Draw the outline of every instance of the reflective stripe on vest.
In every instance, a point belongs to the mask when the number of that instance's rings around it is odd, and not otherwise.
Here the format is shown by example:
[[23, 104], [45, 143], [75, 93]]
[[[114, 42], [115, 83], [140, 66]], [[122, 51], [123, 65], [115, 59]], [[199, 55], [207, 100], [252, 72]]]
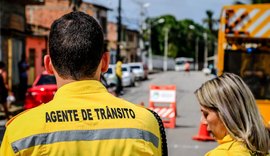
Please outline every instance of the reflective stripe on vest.
[[120, 129], [112, 129], [90, 130], [79, 130], [61, 131], [49, 133], [39, 134], [30, 136], [19, 140], [12, 143], [12, 147], [15, 153], [16, 153], [24, 149], [39, 145], [45, 145], [54, 143], [58, 142], [71, 141], [88, 141], [99, 140], [120, 139], [141, 139], [151, 143], [156, 147], [158, 148], [159, 140], [157, 136], [150, 132], [144, 130], [129, 128], [122, 128]]

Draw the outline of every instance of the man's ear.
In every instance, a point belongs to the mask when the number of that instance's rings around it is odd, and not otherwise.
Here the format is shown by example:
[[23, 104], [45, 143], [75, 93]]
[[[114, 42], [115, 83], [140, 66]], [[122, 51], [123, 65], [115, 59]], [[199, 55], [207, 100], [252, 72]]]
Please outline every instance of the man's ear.
[[109, 66], [110, 60], [110, 53], [109, 52], [105, 52], [102, 57], [101, 62], [102, 63], [101, 70], [102, 74], [103, 73], [107, 72]]
[[44, 58], [44, 62], [45, 68], [49, 75], [50, 74], [54, 74], [53, 69], [53, 68], [50, 56], [49, 55], [45, 55]]

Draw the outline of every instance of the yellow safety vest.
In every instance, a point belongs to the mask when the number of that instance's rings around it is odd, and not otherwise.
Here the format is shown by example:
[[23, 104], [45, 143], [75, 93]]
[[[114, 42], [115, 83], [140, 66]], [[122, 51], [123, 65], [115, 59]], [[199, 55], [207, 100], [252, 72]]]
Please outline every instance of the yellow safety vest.
[[117, 61], [116, 66], [116, 75], [121, 78], [122, 78], [122, 62], [121, 61]]
[[36, 155], [43, 156], [87, 156], [91, 155], [96, 156], [147, 156], [153, 155], [157, 156], [161, 155], [161, 142], [159, 126], [157, 121], [153, 114], [144, 108], [138, 106], [121, 99], [117, 98], [110, 94], [100, 82], [93, 80], [86, 80], [82, 81], [78, 81], [67, 84], [58, 89], [53, 100], [46, 104], [41, 105], [28, 111], [22, 113], [12, 119], [7, 125], [6, 131], [2, 142], [0, 156], [13, 156], [17, 155], [24, 156]]

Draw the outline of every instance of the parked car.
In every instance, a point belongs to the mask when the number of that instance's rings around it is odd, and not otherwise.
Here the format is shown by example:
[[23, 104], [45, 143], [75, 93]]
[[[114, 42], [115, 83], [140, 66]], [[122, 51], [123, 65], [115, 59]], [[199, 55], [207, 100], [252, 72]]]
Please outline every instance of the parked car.
[[47, 103], [48, 102], [52, 99], [54, 95], [57, 90], [56, 80], [54, 76], [52, 75], [50, 75], [46, 72], [44, 72], [38, 76], [37, 77], [34, 82], [31, 88], [28, 88], [27, 92], [26, 93], [26, 97], [24, 103], [24, 109], [28, 109], [33, 108], [43, 103]]
[[[130, 66], [127, 64], [122, 64], [122, 86], [124, 87], [131, 86], [135, 86], [135, 77], [134, 73], [132, 73]], [[109, 65], [108, 71], [104, 74], [104, 75], [107, 80], [107, 82], [110, 86], [110, 84], [117, 84], [116, 69], [115, 70], [116, 66], [114, 65]]]
[[133, 72], [132, 71], [131, 67], [127, 64], [122, 64], [122, 86], [124, 87], [131, 86], [135, 86], [135, 76]]
[[143, 80], [148, 78], [148, 70], [144, 67], [143, 63], [139, 62], [131, 62], [133, 63], [128, 63], [131, 68], [133, 73], [134, 73], [136, 80]]
[[109, 85], [116, 85], [117, 84], [117, 80], [116, 73], [115, 65], [112, 65], [110, 64], [106, 73], [104, 73], [104, 77], [106, 78], [108, 86]]
[[102, 75], [101, 73], [100, 78], [100, 82], [107, 88], [108, 92], [115, 96], [118, 96], [116, 92], [117, 86], [116, 88], [116, 84], [113, 83], [109, 84], [108, 83], [106, 78], [103, 73]]
[[[54, 75], [51, 75], [46, 72], [43, 72], [43, 73], [36, 77], [36, 78], [32, 86], [32, 87], [27, 90], [26, 97], [24, 103], [24, 109], [30, 109], [35, 107], [43, 103], [46, 103], [53, 99], [53, 97], [55, 93], [57, 90], [56, 80]], [[105, 78], [105, 81], [101, 81], [111, 94], [116, 95], [115, 93], [116, 83], [114, 82], [115, 83], [106, 84], [108, 81], [107, 82]]]

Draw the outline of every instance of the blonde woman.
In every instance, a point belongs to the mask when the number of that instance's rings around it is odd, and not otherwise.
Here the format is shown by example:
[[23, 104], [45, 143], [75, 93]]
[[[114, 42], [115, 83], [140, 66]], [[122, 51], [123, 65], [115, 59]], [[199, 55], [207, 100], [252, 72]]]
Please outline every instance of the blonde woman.
[[206, 156], [221, 156], [225, 155], [236, 156], [265, 156], [268, 154], [269, 146], [269, 133], [259, 112], [253, 95], [250, 90], [240, 77], [231, 73], [226, 73], [218, 77], [208, 81], [195, 91], [195, 94], [200, 104], [204, 122], [207, 124], [207, 129], [211, 132], [220, 145], [206, 154]]

